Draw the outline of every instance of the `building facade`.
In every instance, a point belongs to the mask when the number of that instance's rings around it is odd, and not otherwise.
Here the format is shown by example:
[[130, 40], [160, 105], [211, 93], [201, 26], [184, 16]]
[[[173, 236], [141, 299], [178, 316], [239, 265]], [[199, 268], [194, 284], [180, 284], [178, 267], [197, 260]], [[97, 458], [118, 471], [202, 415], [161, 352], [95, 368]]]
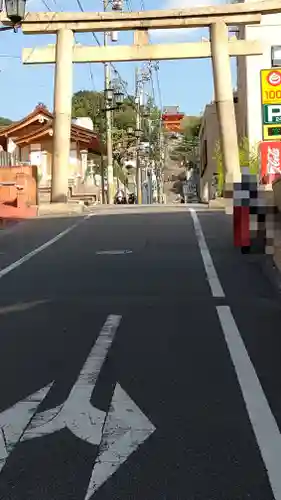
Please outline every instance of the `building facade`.
[[[264, 15], [260, 24], [254, 25], [234, 27], [235, 34], [238, 39], [259, 40], [262, 46], [263, 54], [258, 56], [237, 57], [237, 89], [234, 93], [235, 110], [238, 139], [246, 138], [249, 142], [249, 147], [254, 150], [257, 151], [262, 140], [262, 115], [260, 71], [263, 69], [269, 69], [273, 66], [272, 53], [274, 47], [281, 46], [280, 31], [281, 33], [281, 14], [273, 14], [271, 15]], [[215, 102], [207, 105], [204, 111], [200, 133], [200, 192], [202, 201], [209, 201], [212, 191], [212, 180], [217, 170], [216, 152], [219, 139], [219, 131]]]
[[[207, 202], [212, 198], [212, 192], [214, 188], [214, 174], [216, 174], [218, 169], [218, 162], [221, 155], [219, 144], [219, 126], [215, 101], [206, 106], [202, 117], [199, 135], [200, 161], [199, 174], [200, 172], [200, 196], [202, 201]], [[235, 107], [236, 121], [237, 123], [239, 119], [238, 114], [239, 112], [236, 92], [233, 92], [233, 98]]]
[[[38, 167], [41, 185], [47, 185], [51, 179], [53, 135], [53, 124], [54, 116], [44, 105], [39, 104], [32, 112], [21, 120], [6, 127], [1, 128], [0, 133], [0, 145], [3, 152], [7, 152], [14, 156], [17, 162], [30, 164]], [[83, 127], [76, 121], [71, 125], [70, 140], [69, 173], [69, 178], [78, 177], [84, 178], [87, 168], [88, 152], [100, 155], [104, 148], [99, 138], [86, 121], [82, 119]]]
[[237, 127], [239, 135], [247, 137], [252, 147], [257, 147], [262, 138], [262, 116], [261, 95], [260, 72], [263, 69], [270, 69], [272, 66], [272, 51], [274, 47], [281, 45], [280, 33], [281, 29], [281, 14], [263, 15], [260, 25], [251, 25], [239, 28], [237, 35], [238, 38], [244, 38], [248, 40], [260, 40], [263, 50], [263, 54], [259, 56], [237, 57], [237, 94], [238, 100]]
[[185, 115], [179, 111], [179, 107], [175, 106], [168, 106], [163, 109], [162, 120], [163, 127], [166, 132], [171, 133], [179, 133], [181, 129], [181, 122]]

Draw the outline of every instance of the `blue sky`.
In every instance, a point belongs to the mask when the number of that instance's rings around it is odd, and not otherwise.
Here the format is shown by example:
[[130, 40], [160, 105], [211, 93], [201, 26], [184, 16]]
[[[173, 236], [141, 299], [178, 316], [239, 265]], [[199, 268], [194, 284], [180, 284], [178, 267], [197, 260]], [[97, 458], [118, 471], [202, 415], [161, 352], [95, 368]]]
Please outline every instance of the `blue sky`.
[[[21, 61], [21, 52], [23, 47], [43, 46], [50, 43], [54, 43], [55, 37], [51, 35], [30, 36], [19, 33], [7, 32], [1, 32], [0, 68], [1, 98], [0, 115], [14, 119], [18, 119], [32, 111], [38, 102], [44, 102], [51, 110], [53, 106], [53, 87], [54, 69], [52, 65], [43, 66], [22, 66]], [[162, 101], [163, 105], [178, 105], [183, 112], [190, 115], [199, 114], [213, 97], [213, 87], [211, 67], [211, 62], [208, 58], [200, 60], [164, 61], [160, 63], [159, 75]], [[103, 69], [101, 64], [91, 64], [91, 72], [88, 64], [74, 65], [74, 91], [82, 89], [99, 90], [103, 89]], [[155, 9], [186, 7], [203, 5], [205, 0], [127, 0], [126, 9], [141, 10], [143, 5], [146, 10]], [[200, 41], [202, 36], [208, 36], [207, 30], [178, 30], [172, 31], [164, 30], [151, 33], [151, 42], [156, 43], [162, 43], [186, 41]], [[137, 63], [121, 63], [115, 65], [123, 79], [128, 83], [128, 92], [133, 93], [134, 85], [134, 70]], [[79, 10], [76, 0], [44, 0], [52, 10], [73, 11]], [[84, 10], [102, 10], [102, 0], [81, 0]], [[28, 0], [27, 11], [47, 11], [41, 0]], [[93, 44], [93, 37], [89, 34], [82, 34], [75, 36], [78, 42], [86, 44]], [[119, 43], [124, 44], [132, 43], [132, 33], [119, 33]], [[233, 59], [233, 82], [235, 85], [235, 63]], [[213, 3], [221, 3], [220, 0], [213, 0]], [[89, 76], [92, 71], [93, 79]], [[97, 34], [100, 39], [102, 34]]]

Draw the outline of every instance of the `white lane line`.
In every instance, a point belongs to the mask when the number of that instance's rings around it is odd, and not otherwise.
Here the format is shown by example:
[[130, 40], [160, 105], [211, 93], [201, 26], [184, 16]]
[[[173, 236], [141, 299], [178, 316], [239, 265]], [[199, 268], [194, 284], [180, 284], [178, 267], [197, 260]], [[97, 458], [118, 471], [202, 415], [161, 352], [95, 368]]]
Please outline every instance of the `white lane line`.
[[190, 213], [193, 221], [195, 233], [197, 238], [198, 243], [208, 280], [211, 290], [213, 297], [225, 297], [225, 294], [219, 279], [211, 256], [205, 239], [199, 219], [196, 212], [193, 208], [189, 208]]
[[236, 372], [249, 417], [261, 454], [264, 463], [275, 500], [281, 500], [281, 475], [280, 471], [281, 457], [281, 437], [279, 429], [275, 419], [272, 413], [256, 373], [238, 329], [229, 306], [216, 306], [217, 312], [234, 367]]
[[95, 251], [96, 255], [121, 255], [133, 253], [132, 250], [103, 250], [99, 251]]
[[[58, 234], [54, 237], [32, 251], [28, 253], [21, 258], [6, 267], [1, 270], [0, 271], [0, 279], [20, 266], [24, 263], [31, 259], [31, 258], [44, 250], [52, 245], [59, 240], [78, 226], [82, 221], [79, 221]], [[85, 220], [85, 218], [82, 219]]]

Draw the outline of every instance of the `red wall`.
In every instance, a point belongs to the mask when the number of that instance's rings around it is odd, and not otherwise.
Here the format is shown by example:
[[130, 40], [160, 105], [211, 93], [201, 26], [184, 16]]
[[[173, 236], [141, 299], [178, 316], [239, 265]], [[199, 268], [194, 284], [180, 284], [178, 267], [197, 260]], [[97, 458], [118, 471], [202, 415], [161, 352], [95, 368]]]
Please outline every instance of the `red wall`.
[[[37, 166], [14, 166], [8, 167], [0, 167], [0, 203], [3, 203], [14, 206], [23, 206], [38, 205], [38, 197], [37, 193], [38, 189], [37, 174]], [[1, 186], [1, 182], [15, 182], [16, 185], [24, 187], [19, 190], [14, 185], [8, 186]]]

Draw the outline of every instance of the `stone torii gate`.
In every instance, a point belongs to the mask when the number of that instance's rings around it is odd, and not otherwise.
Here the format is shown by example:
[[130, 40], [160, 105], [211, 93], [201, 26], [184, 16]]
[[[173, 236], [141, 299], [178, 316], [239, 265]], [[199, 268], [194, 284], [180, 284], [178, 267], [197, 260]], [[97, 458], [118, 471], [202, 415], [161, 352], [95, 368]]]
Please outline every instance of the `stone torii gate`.
[[[68, 183], [68, 167], [70, 144], [72, 92], [72, 77], [73, 63], [106, 62], [183, 59], [212, 57], [214, 86], [226, 183], [231, 183], [240, 179], [239, 155], [231, 77], [230, 56], [262, 55], [262, 49], [258, 41], [229, 39], [228, 32], [228, 25], [259, 24], [263, 15], [281, 12], [281, 0], [264, 0], [264, 1], [205, 7], [199, 8], [133, 12], [109, 12], [57, 13], [53, 12], [43, 13], [27, 13], [22, 26], [23, 34], [56, 34], [56, 45], [23, 50], [22, 59], [24, 64], [44, 64], [55, 63], [54, 124], [53, 160], [52, 169], [52, 193], [51, 198], [53, 202], [63, 202], [67, 201]], [[148, 30], [194, 27], [210, 27], [210, 42], [165, 44], [148, 44]], [[134, 43], [130, 46], [84, 46], [74, 43], [74, 32], [128, 31], [135, 30]], [[112, 169], [108, 173], [108, 184], [112, 184], [113, 174]], [[8, 24], [8, 19], [1, 20]]]

